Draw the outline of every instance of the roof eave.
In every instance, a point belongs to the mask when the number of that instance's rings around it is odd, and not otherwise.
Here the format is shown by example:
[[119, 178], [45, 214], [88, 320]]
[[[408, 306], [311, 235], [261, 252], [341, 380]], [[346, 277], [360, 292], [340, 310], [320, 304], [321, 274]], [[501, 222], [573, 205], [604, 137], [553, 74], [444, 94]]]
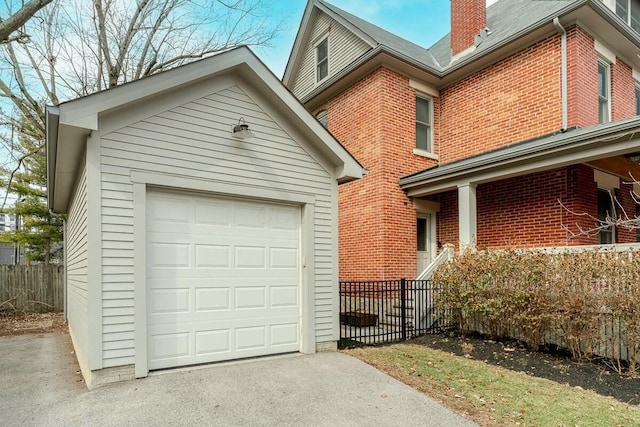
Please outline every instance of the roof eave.
[[601, 158], [625, 154], [640, 150], [640, 119], [635, 118], [604, 126], [594, 127], [594, 129], [585, 129], [577, 133], [551, 137], [546, 141], [537, 140], [527, 144], [464, 160], [452, 164], [430, 169], [423, 172], [400, 178], [399, 185], [409, 196], [418, 197], [454, 189], [463, 184], [479, 184], [507, 178], [594, 160]]

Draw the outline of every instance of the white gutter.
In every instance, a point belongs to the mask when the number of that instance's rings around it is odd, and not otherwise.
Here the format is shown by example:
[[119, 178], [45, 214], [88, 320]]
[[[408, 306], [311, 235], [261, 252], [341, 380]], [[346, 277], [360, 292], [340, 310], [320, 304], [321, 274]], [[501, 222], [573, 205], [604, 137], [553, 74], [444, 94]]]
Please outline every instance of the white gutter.
[[568, 127], [568, 111], [567, 78], [567, 34], [565, 28], [560, 24], [558, 16], [553, 19], [553, 24], [561, 35], [561, 85], [562, 107], [562, 130], [565, 131]]

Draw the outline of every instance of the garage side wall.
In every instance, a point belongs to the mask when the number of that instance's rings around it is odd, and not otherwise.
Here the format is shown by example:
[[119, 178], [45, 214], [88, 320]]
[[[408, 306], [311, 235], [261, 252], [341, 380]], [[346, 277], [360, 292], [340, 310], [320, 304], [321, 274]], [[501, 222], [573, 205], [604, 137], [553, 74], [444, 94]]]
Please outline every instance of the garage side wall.
[[[333, 206], [337, 198], [337, 185], [334, 177], [274, 120], [266, 107], [262, 108], [233, 81], [222, 79], [208, 87], [188, 88], [196, 93], [190, 100], [119, 127], [112, 124], [130, 119], [132, 115], [142, 115], [140, 106], [106, 120], [101, 140], [103, 319], [103, 364], [105, 368], [133, 364], [135, 360], [134, 343], [135, 334], [134, 325], [134, 185], [130, 176], [144, 174], [160, 176], [169, 188], [189, 188], [181, 182], [214, 183], [253, 192], [258, 198], [262, 191], [283, 194], [282, 201], [291, 193], [308, 195], [315, 200], [313, 227], [315, 287], [315, 344], [337, 340], [334, 317], [336, 309], [335, 266], [334, 258], [336, 235], [333, 220]], [[231, 128], [242, 117], [255, 135], [247, 140], [232, 138]], [[152, 109], [175, 101], [175, 97], [168, 96], [150, 103]], [[176, 97], [186, 97], [188, 91], [182, 90]]]
[[71, 203], [67, 220], [67, 233], [66, 238], [67, 251], [66, 267], [67, 315], [69, 328], [78, 361], [83, 373], [87, 378], [88, 370], [88, 315], [87, 241], [87, 177], [86, 164], [83, 164], [78, 180], [74, 195]]

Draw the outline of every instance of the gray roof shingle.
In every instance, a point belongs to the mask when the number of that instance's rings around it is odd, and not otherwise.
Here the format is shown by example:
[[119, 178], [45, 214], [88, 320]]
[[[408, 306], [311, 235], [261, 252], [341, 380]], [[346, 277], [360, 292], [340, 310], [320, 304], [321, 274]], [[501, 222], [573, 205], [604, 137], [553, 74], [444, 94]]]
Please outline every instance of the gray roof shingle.
[[[490, 33], [477, 48], [464, 59], [482, 55], [485, 52], [537, 24], [550, 21], [566, 9], [572, 9], [579, 3], [584, 3], [585, 0], [500, 0], [487, 9], [487, 23]], [[318, 2], [337, 14], [373, 39], [377, 43], [415, 60], [431, 68], [444, 72], [452, 65], [451, 61], [450, 34], [446, 35], [428, 49], [419, 46], [343, 10], [323, 0], [318, 0]]]

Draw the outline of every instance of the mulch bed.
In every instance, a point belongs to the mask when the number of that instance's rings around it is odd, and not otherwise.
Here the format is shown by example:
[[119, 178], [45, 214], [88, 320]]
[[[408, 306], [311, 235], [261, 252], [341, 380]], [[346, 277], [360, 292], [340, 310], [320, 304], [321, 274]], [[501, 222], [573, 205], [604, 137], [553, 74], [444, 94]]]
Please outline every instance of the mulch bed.
[[623, 378], [607, 366], [606, 361], [581, 362], [571, 359], [567, 353], [550, 349], [546, 352], [539, 352], [528, 349], [521, 343], [516, 341], [508, 341], [500, 342], [480, 336], [469, 336], [463, 337], [451, 334], [439, 334], [437, 335], [428, 335], [414, 339], [410, 343], [423, 345], [457, 355], [474, 359], [515, 371], [584, 389], [590, 389], [603, 396], [611, 396], [619, 401], [635, 405], [640, 405], [640, 378]]

